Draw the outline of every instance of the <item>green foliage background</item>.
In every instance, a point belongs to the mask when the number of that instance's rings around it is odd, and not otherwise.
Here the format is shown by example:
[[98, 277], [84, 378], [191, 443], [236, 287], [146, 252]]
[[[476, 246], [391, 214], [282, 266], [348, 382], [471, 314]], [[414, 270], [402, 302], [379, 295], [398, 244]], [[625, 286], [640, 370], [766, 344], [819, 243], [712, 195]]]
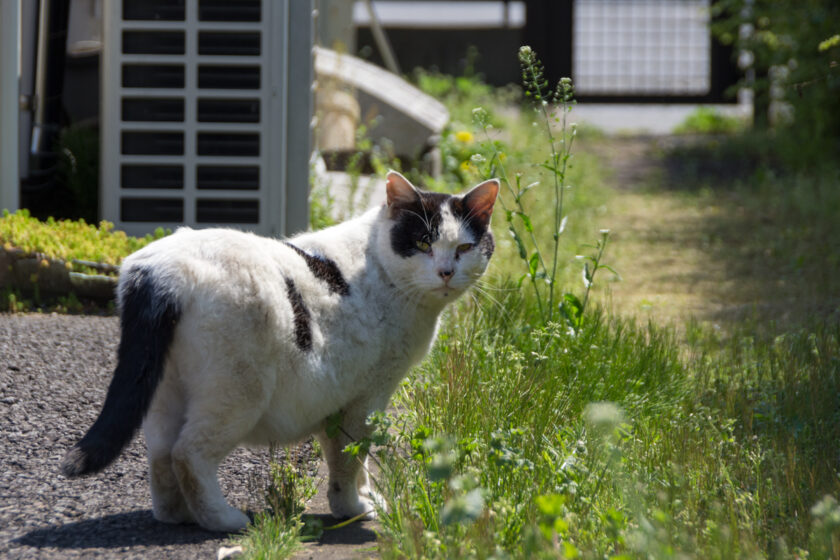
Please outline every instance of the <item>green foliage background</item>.
[[805, 165], [820, 164], [825, 153], [834, 158], [840, 156], [840, 38], [834, 40], [840, 33], [840, 3], [833, 0], [716, 0], [712, 8], [716, 21], [712, 28], [721, 41], [752, 54], [756, 80], [743, 82], [739, 85], [754, 89], [756, 109], [756, 124], [760, 127], [768, 126], [767, 111], [772, 98], [789, 103], [793, 110], [793, 119], [787, 122], [781, 135], [791, 140], [781, 152], [790, 162]]

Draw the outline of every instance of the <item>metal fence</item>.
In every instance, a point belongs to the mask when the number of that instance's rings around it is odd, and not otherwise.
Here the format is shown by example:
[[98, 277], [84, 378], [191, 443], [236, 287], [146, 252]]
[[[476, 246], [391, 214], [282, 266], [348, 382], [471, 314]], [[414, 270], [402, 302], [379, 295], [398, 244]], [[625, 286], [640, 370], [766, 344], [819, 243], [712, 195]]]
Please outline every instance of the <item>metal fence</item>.
[[[736, 102], [725, 91], [740, 78], [731, 49], [718, 43], [711, 34], [710, 0], [513, 0], [448, 2], [432, 0], [375, 0], [375, 4], [404, 73], [416, 67], [436, 68], [446, 73], [459, 74], [471, 68], [482, 74], [490, 84], [500, 85], [521, 80], [516, 55], [519, 45], [528, 44], [535, 49], [544, 63], [547, 76], [553, 83], [564, 75], [574, 78], [578, 100], [604, 102]], [[356, 21], [358, 50], [369, 55], [373, 62], [382, 63], [366, 21]], [[466, 54], [471, 46], [477, 47], [479, 57], [471, 61]]]
[[576, 0], [574, 7], [573, 34], [573, 75], [578, 93], [604, 95], [612, 94], [703, 95], [710, 91], [711, 83], [711, 49], [709, 0]]

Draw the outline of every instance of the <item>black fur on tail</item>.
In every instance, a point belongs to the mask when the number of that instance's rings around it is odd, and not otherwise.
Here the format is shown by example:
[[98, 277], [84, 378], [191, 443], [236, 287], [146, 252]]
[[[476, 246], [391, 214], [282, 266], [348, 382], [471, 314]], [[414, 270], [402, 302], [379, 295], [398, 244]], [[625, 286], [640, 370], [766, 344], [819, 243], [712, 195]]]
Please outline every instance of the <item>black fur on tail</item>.
[[130, 441], [140, 426], [163, 374], [165, 362], [180, 314], [180, 306], [175, 297], [148, 268], [134, 268], [125, 272], [120, 284], [121, 306], [121, 337], [118, 352], [118, 362], [100, 415], [82, 439], [72, 447], [63, 459], [61, 467], [65, 476], [72, 477], [98, 472], [115, 460], [122, 450]]

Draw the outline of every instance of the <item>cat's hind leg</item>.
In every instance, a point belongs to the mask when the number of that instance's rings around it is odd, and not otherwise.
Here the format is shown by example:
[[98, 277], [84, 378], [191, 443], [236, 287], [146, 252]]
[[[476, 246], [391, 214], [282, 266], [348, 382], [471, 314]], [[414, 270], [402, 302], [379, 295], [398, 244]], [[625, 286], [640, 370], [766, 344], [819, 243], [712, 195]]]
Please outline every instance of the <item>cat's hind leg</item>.
[[[218, 396], [204, 401], [204, 407], [199, 403], [190, 403], [196, 406], [189, 411], [186, 421], [172, 450], [172, 466], [182, 494], [196, 522], [208, 530], [228, 532], [235, 532], [245, 528], [250, 520], [242, 511], [229, 505], [223, 495], [217, 476], [218, 465], [243, 439], [255, 426], [261, 416], [262, 404], [254, 401], [248, 406], [219, 402]], [[238, 403], [238, 399], [232, 399], [232, 403]]]
[[151, 495], [154, 517], [159, 521], [167, 523], [187, 523], [195, 521], [182, 494], [172, 466], [172, 448], [184, 423], [183, 412], [183, 403], [176, 393], [169, 391], [165, 382], [153, 402], [143, 425], [143, 429], [147, 447]]

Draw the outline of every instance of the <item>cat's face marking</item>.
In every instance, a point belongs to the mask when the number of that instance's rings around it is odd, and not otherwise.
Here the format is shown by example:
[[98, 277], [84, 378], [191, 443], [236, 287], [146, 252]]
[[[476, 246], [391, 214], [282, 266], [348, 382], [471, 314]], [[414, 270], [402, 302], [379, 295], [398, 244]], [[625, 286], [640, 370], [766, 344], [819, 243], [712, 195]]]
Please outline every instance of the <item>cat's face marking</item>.
[[396, 265], [400, 283], [408, 292], [448, 299], [457, 296], [472, 284], [484, 271], [494, 248], [493, 236], [489, 229], [489, 220], [498, 190], [498, 181], [492, 180], [481, 184], [462, 197], [416, 190], [405, 178], [394, 171], [388, 174], [387, 192], [389, 217], [392, 223], [389, 234], [391, 250], [403, 261]]

